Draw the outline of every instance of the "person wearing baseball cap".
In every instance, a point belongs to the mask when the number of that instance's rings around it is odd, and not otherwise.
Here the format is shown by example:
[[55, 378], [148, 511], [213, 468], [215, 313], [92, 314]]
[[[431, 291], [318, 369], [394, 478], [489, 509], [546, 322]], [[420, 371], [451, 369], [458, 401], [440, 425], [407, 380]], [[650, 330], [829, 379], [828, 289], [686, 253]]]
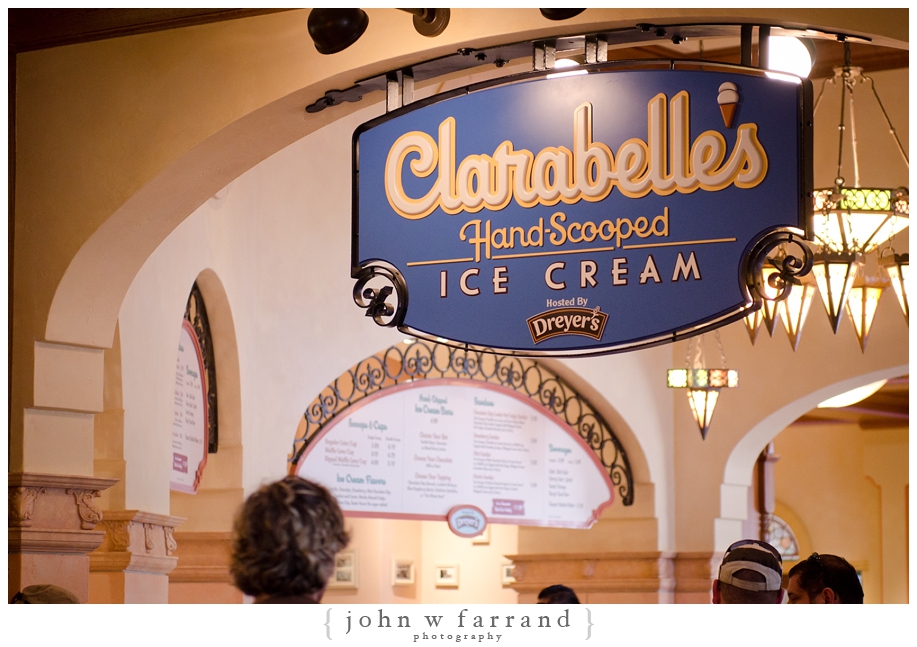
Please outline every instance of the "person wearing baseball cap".
[[718, 576], [713, 583], [713, 604], [779, 604], [783, 601], [784, 593], [782, 586], [782, 558], [777, 550], [767, 542], [751, 539], [745, 539], [732, 544], [726, 551], [719, 569]]

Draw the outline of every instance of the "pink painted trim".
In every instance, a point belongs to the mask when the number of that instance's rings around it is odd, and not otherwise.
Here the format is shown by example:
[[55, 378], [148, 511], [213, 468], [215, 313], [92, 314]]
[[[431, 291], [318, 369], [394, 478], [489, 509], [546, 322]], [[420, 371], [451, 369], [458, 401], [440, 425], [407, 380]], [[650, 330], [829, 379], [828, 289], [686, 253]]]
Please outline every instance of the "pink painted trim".
[[195, 471], [195, 479], [192, 486], [188, 486], [176, 483], [170, 480], [170, 489], [195, 495], [199, 487], [203, 472], [206, 465], [209, 452], [209, 410], [204, 377], [204, 364], [202, 352], [197, 338], [197, 334], [189, 320], [182, 318], [182, 328], [189, 334], [194, 346], [200, 378], [202, 396], [201, 400], [204, 420], [203, 457]]

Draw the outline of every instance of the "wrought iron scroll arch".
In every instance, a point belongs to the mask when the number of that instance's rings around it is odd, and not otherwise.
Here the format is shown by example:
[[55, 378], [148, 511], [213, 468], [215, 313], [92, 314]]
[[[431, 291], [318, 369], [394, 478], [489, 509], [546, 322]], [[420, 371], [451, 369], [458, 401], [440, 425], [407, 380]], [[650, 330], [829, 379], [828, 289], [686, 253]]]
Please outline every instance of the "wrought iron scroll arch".
[[191, 325], [194, 330], [202, 354], [204, 373], [204, 390], [206, 397], [208, 428], [208, 453], [217, 453], [218, 447], [217, 388], [213, 342], [207, 313], [202, 294], [196, 282], [191, 289], [186, 306], [184, 317]]
[[633, 505], [634, 496], [633, 475], [625, 449], [603, 416], [562, 378], [531, 358], [497, 355], [481, 350], [457, 348], [419, 339], [410, 343], [397, 344], [361, 361], [325, 387], [307, 407], [295, 438], [288, 460], [291, 474], [309, 445], [323, 428], [361, 400], [386, 388], [423, 379], [455, 378], [488, 383], [508, 388], [526, 397], [568, 424], [593, 451], [606, 471], [617, 493], [625, 506]]

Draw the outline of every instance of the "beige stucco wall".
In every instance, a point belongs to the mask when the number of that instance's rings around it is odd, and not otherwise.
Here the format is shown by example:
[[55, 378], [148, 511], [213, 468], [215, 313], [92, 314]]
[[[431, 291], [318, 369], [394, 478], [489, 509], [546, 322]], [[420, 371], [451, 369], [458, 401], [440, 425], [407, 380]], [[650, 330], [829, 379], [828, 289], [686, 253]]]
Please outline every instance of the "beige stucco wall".
[[[775, 467], [776, 495], [781, 504], [792, 512], [794, 530], [799, 526], [807, 538], [806, 550], [842, 556], [862, 571], [866, 603], [907, 603], [907, 576], [906, 489], [908, 481], [908, 428], [863, 429], [851, 424], [791, 425], [775, 439], [775, 451], [781, 457]], [[801, 557], [806, 558], [811, 552], [804, 552]]]

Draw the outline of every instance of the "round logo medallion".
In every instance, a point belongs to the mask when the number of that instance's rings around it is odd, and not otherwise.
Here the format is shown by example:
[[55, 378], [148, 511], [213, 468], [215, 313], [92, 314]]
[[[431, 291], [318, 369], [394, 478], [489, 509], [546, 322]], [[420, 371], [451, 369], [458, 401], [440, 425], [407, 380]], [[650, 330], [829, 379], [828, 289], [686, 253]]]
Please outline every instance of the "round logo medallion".
[[477, 536], [483, 533], [487, 524], [487, 520], [484, 512], [475, 506], [469, 505], [462, 505], [454, 507], [450, 510], [447, 516], [448, 525], [452, 532], [459, 536], [468, 538]]

